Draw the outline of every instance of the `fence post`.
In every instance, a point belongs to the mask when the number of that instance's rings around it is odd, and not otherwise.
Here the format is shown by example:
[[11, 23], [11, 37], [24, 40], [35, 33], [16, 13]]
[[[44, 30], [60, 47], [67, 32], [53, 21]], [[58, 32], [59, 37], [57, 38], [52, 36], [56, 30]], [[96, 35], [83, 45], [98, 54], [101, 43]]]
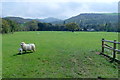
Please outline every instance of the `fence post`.
[[102, 54], [104, 54], [104, 38], [102, 38]]
[[116, 50], [116, 40], [114, 40], [113, 47], [113, 61], [114, 61], [116, 57], [116, 53], [115, 48]]

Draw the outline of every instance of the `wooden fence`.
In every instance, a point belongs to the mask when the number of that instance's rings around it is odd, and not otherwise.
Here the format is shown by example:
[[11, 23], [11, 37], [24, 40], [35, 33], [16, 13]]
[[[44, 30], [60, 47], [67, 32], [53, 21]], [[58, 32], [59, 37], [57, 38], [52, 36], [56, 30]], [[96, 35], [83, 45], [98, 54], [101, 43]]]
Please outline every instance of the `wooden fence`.
[[[104, 38], [102, 39], [102, 51], [101, 54], [104, 54], [104, 51], [106, 47], [106, 49], [112, 50], [112, 61], [114, 61], [116, 57], [116, 54], [120, 54], [120, 50], [119, 49], [117, 49], [117, 46], [118, 46], [118, 48], [119, 48], [120, 46], [119, 46], [120, 42], [117, 42], [115, 39], [114, 41], [106, 40]], [[108, 45], [106, 42], [108, 42], [108, 43], [113, 43], [113, 46]], [[117, 52], [117, 53], [116, 53]]]

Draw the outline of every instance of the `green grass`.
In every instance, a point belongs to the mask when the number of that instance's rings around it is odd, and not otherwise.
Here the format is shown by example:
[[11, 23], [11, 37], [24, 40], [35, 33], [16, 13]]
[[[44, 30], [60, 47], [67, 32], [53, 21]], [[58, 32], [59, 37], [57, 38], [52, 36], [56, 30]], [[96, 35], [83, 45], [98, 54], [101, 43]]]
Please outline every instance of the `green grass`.
[[[117, 78], [118, 76], [118, 72], [117, 67], [115, 64], [111, 63], [104, 57], [96, 54], [96, 52], [100, 52], [101, 50], [101, 38], [104, 38], [108, 40], [112, 40], [117, 39], [117, 33], [97, 32], [58, 32], [42, 31], [40, 32], [17, 32], [13, 34], [7, 34], [3, 35], [3, 44], [2, 48], [3, 52], [3, 70], [2, 77], [7, 78], [95, 78], [99, 77], [108, 78]], [[20, 46], [20, 42], [22, 42], [23, 41], [27, 43], [35, 43], [36, 45], [36, 52], [27, 54], [19, 55], [15, 55], [18, 53], [18, 49]]]
[[0, 80], [2, 77], [2, 44], [1, 46], [2, 42], [2, 35], [0, 33]]

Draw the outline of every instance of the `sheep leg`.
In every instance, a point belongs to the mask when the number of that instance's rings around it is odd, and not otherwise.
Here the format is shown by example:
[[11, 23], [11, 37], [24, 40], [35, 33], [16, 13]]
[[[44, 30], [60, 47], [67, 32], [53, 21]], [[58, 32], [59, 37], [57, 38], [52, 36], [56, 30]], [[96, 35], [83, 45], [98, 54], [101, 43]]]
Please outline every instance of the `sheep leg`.
[[33, 49], [34, 52], [37, 50]]
[[22, 55], [22, 52], [21, 53]]
[[34, 52], [37, 50], [33, 49]]

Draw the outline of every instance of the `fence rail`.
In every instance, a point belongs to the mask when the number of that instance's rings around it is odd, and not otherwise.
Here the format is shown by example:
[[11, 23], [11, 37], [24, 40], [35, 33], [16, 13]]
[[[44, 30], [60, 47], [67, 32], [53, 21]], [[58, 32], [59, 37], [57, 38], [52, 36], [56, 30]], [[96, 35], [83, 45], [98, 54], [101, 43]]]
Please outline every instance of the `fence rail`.
[[113, 43], [120, 44], [120, 42], [114, 42], [117, 40], [112, 41], [108, 40], [105, 40], [103, 37], [102, 41], [107, 42]]
[[[115, 39], [114, 41], [106, 40], [103, 38], [102, 41], [102, 50], [101, 54], [104, 54], [104, 50], [105, 48], [111, 50], [112, 50], [113, 55], [112, 59], [114, 59], [111, 61], [114, 61], [116, 57], [116, 53], [117, 51], [119, 55], [120, 51], [118, 48], [117, 50], [117, 46], [118, 44], [119, 46], [120, 42], [117, 42]], [[111, 46], [104, 42], [114, 43], [113, 44], [113, 46]]]

